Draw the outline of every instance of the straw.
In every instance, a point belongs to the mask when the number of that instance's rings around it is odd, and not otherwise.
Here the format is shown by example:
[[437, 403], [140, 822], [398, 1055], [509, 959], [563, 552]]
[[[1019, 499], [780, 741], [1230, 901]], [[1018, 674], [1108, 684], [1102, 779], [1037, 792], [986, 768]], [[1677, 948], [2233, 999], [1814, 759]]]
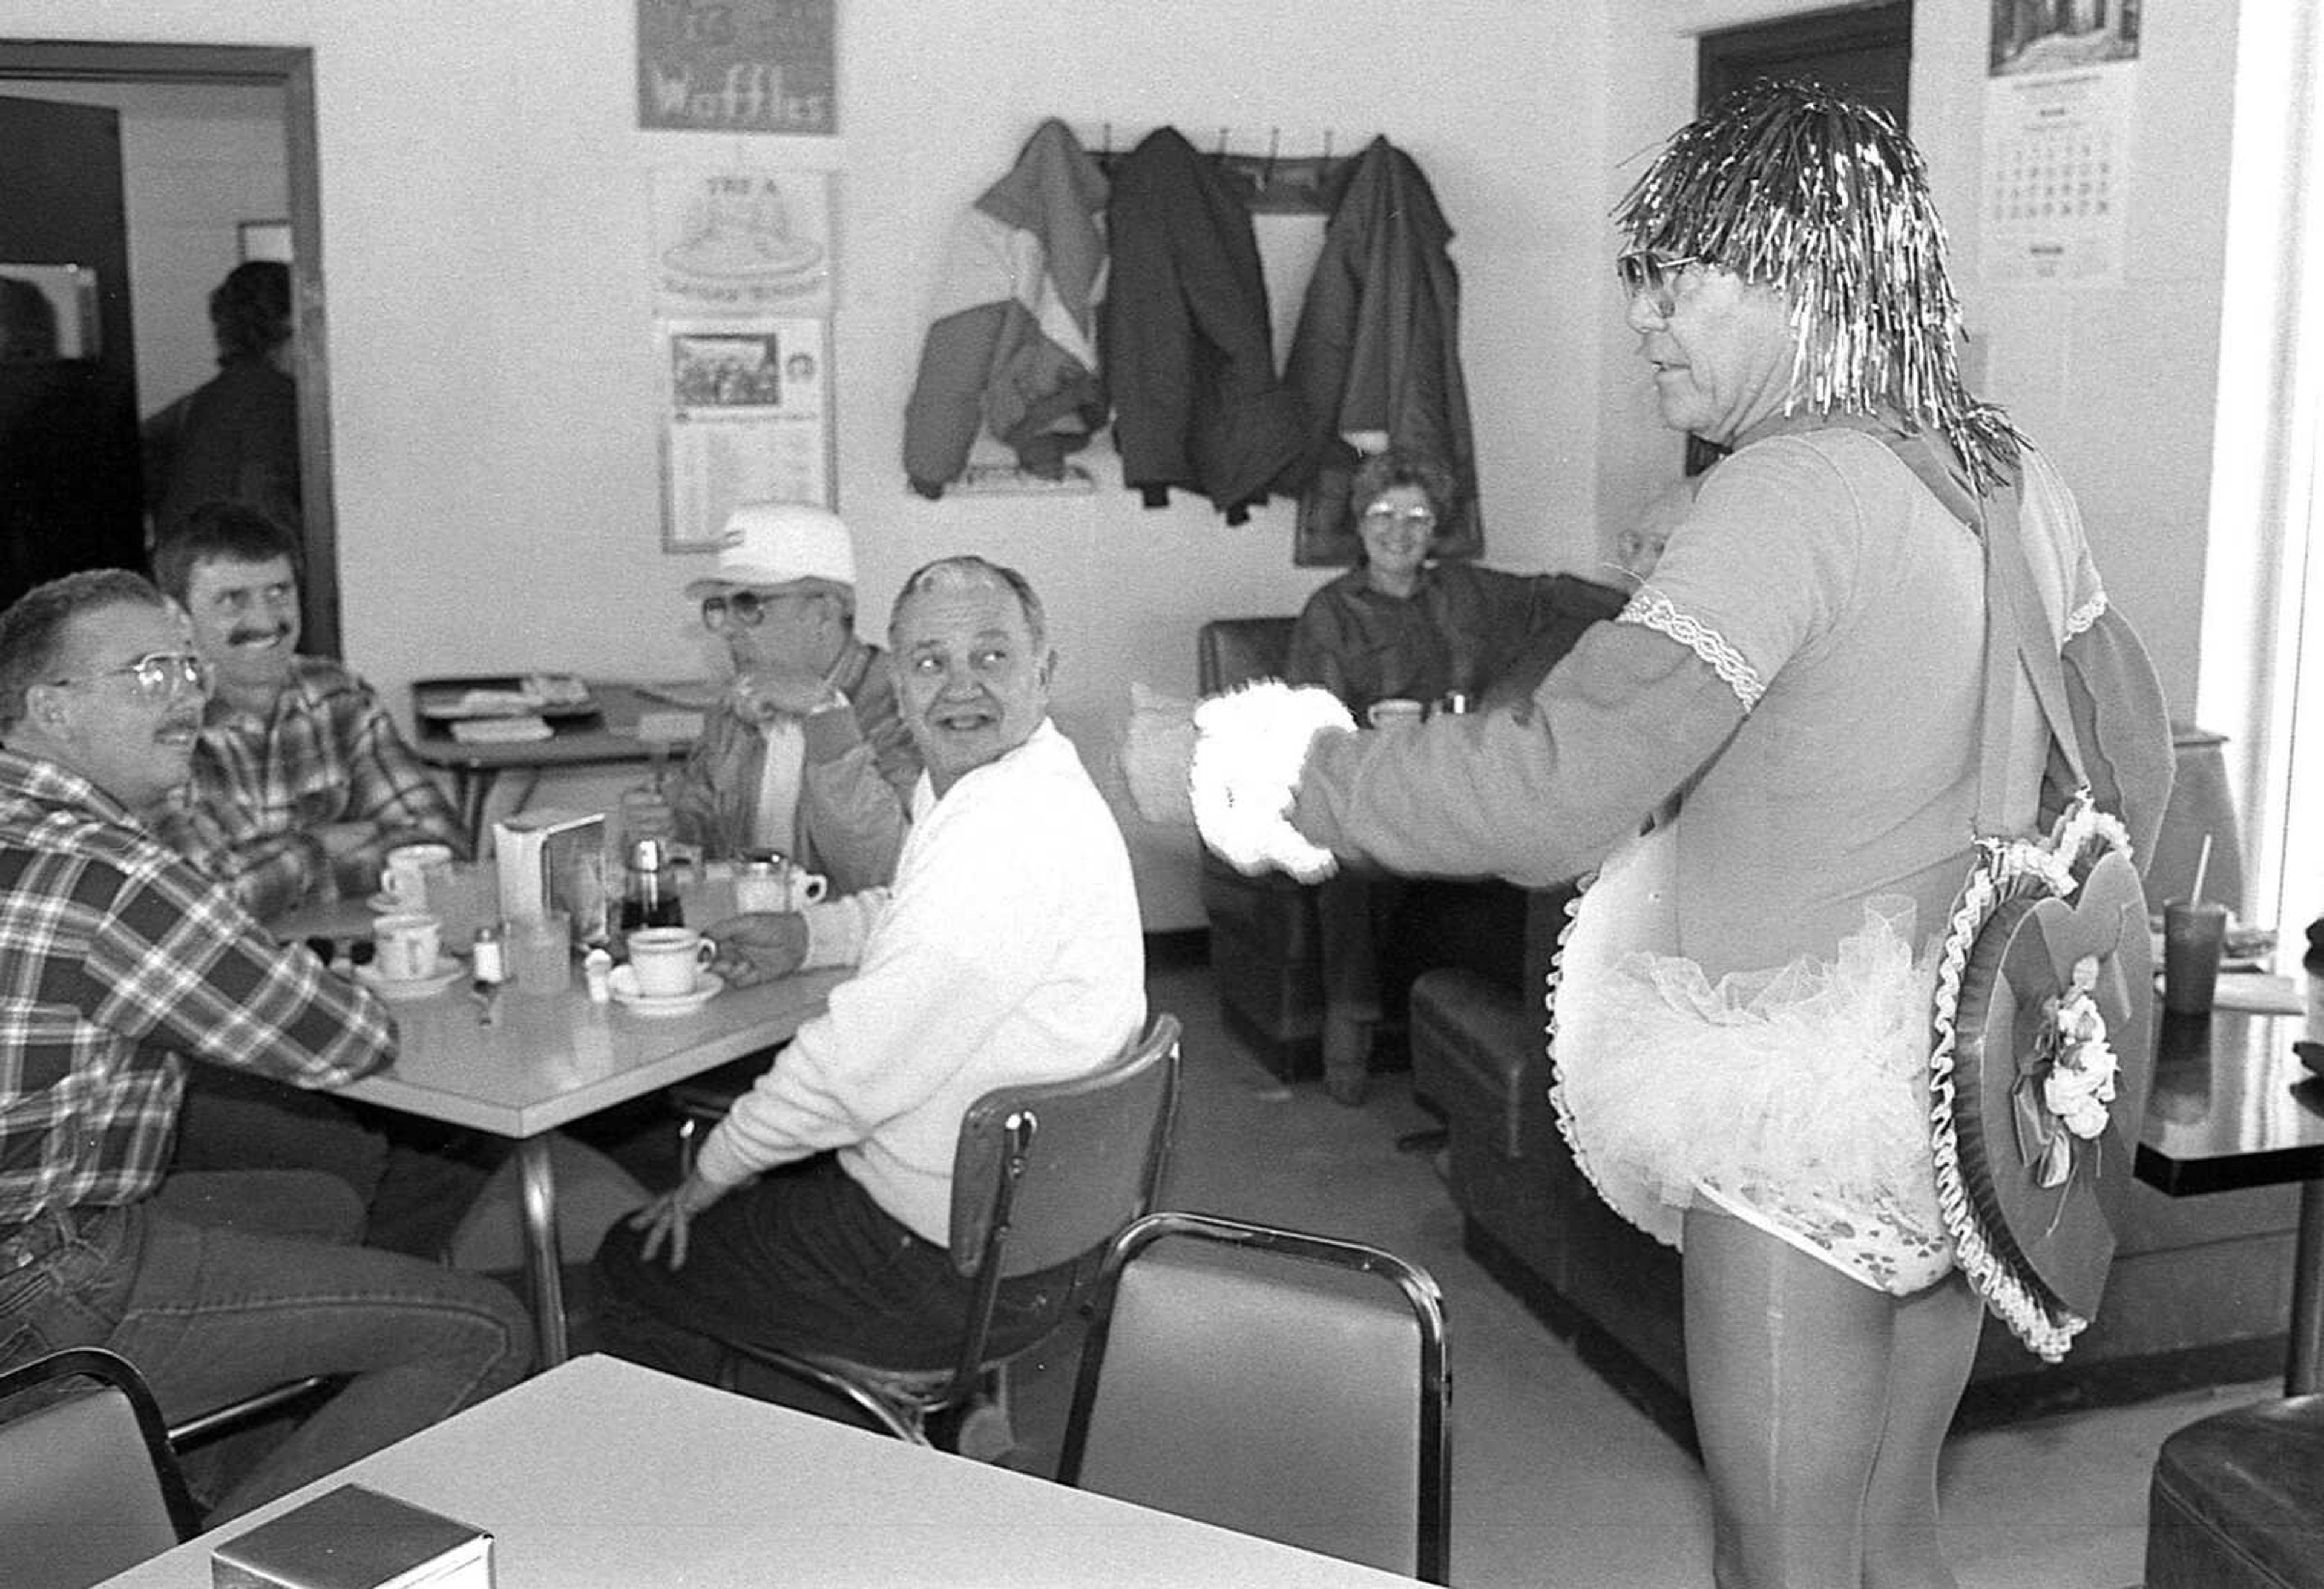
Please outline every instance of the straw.
[[2207, 832], [2203, 839], [2190, 891], [2190, 905], [2200, 904], [2214, 837]]

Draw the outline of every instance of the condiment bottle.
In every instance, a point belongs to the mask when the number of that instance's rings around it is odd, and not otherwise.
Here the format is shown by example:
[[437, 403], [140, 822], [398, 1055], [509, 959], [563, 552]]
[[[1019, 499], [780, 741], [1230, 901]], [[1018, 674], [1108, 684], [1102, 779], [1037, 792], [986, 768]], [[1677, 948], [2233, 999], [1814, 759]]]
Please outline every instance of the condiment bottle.
[[623, 934], [646, 927], [683, 925], [682, 904], [668, 863], [664, 842], [656, 837], [638, 840], [631, 846], [619, 927]]

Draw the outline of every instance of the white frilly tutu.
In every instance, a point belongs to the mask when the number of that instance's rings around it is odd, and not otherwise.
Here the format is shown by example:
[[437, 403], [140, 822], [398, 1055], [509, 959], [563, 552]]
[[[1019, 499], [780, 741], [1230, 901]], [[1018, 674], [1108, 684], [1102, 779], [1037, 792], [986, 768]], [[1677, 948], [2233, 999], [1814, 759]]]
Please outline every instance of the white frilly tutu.
[[1926, 1287], [1952, 1267], [1951, 1245], [1936, 1199], [1926, 1091], [1936, 954], [1913, 954], [1913, 901], [1893, 895], [1868, 902], [1862, 930], [1840, 941], [1829, 962], [1807, 955], [1770, 969], [1728, 973], [1713, 984], [1695, 961], [1666, 951], [1676, 943], [1671, 828], [1663, 828], [1616, 851], [1582, 897], [1560, 952], [1552, 997], [1553, 1106], [1577, 1162], [1614, 1210], [1663, 1243], [1678, 1246], [1683, 1211], [1702, 1200], [1748, 1219], [1872, 1287], [1902, 1296]]

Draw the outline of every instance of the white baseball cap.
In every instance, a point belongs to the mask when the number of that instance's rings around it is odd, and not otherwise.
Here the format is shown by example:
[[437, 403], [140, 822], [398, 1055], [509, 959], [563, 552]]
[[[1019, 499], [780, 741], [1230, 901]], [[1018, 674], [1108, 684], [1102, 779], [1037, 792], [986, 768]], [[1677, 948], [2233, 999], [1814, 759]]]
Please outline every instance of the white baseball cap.
[[853, 587], [855, 570], [850, 533], [837, 514], [816, 505], [788, 501], [762, 501], [740, 504], [728, 516], [713, 576], [688, 583], [685, 597], [694, 601], [730, 587], [779, 587], [809, 579]]

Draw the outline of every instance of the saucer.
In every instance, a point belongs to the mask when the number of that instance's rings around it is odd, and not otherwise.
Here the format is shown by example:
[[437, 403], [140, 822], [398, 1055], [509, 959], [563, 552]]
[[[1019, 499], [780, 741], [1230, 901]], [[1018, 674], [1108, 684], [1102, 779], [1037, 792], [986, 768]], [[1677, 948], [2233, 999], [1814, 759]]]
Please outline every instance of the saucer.
[[609, 978], [610, 989], [616, 1001], [642, 1015], [680, 1015], [696, 1010], [725, 987], [724, 980], [715, 972], [699, 971], [694, 988], [687, 994], [672, 996], [645, 995], [639, 990], [633, 968], [624, 964], [613, 969]]
[[383, 977], [373, 964], [356, 966], [354, 970], [355, 978], [383, 998], [391, 1001], [410, 1001], [430, 997], [448, 987], [465, 973], [466, 968], [457, 960], [448, 956], [439, 956], [436, 970], [424, 978], [408, 979], [392, 979]]

